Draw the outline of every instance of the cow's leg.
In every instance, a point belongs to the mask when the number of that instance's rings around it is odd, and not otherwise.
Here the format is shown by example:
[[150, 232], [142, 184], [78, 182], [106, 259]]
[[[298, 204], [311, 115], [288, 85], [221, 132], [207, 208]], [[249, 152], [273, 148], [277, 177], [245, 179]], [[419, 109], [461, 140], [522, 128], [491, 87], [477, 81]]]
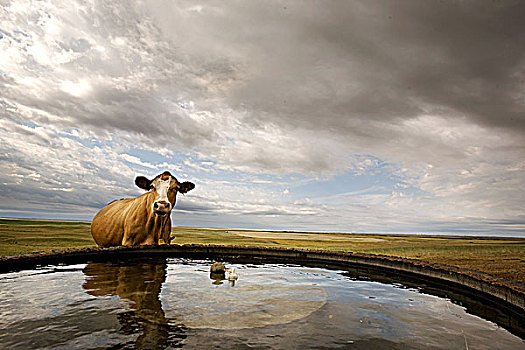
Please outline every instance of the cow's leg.
[[161, 233], [161, 238], [165, 243], [166, 244], [171, 244], [171, 240], [173, 240], [170, 238], [171, 232], [171, 219], [172, 218], [168, 217], [167, 221], [163, 228], [163, 230]]
[[144, 240], [142, 240], [139, 242], [135, 242], [134, 240], [128, 239], [124, 239], [122, 243], [123, 246], [129, 246], [148, 245], [158, 245], [158, 240], [156, 240], [152, 237], [149, 237]]
[[134, 242], [129, 236], [125, 235], [124, 236], [124, 237], [122, 241], [122, 246], [131, 246], [135, 245]]
[[138, 244], [139, 245], [158, 245], [159, 241], [153, 237], [149, 237], [145, 239], [145, 240]]
[[125, 229], [123, 236], [122, 242], [122, 246], [133, 246], [140, 245], [143, 240], [143, 239], [142, 235], [141, 235], [136, 232], [130, 231], [126, 231]]

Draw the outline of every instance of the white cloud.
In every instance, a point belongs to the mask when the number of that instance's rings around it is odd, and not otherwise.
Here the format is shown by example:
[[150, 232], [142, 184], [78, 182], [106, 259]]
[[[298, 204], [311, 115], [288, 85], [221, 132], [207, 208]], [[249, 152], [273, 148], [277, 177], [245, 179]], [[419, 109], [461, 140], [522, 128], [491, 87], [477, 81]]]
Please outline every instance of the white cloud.
[[127, 154], [119, 154], [119, 158], [128, 162], [131, 163], [144, 167], [150, 168], [153, 169], [158, 167], [154, 165], [153, 164], [141, 161], [140, 158]]
[[89, 82], [85, 79], [80, 80], [76, 82], [70, 81], [63, 81], [61, 85], [61, 89], [65, 92], [76, 97], [82, 97], [89, 93], [90, 92], [92, 88]]

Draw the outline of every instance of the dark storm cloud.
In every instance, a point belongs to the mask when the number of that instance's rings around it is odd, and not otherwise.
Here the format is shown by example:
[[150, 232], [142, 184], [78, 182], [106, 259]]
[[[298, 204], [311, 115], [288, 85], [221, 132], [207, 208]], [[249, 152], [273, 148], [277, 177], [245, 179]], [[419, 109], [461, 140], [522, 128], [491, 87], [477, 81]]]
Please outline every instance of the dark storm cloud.
[[[465, 116], [474, 123], [523, 131], [525, 120], [523, 96], [525, 73], [525, 3], [513, 1], [493, 2], [424, 2], [418, 1], [386, 2], [292, 2], [285, 11], [276, 6], [273, 12], [242, 8], [229, 26], [247, 27], [243, 40], [259, 64], [254, 77], [232, 96], [232, 102], [250, 106], [278, 121], [312, 128], [329, 127], [345, 132], [355, 132], [362, 122], [373, 120], [386, 120], [394, 123], [399, 119], [413, 118], [423, 113], [459, 116]], [[276, 24], [269, 17], [280, 15], [284, 18]], [[250, 35], [260, 45], [252, 47]], [[250, 14], [257, 13], [256, 20]]]

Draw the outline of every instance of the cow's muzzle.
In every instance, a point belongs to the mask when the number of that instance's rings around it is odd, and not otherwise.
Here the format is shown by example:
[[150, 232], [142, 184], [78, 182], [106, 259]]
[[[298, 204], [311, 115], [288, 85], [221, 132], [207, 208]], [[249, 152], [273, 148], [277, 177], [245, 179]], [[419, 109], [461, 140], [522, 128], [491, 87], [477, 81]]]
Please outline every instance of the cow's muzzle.
[[163, 201], [158, 201], [153, 204], [153, 210], [155, 214], [160, 215], [165, 215], [170, 213], [171, 209], [171, 205], [169, 202]]

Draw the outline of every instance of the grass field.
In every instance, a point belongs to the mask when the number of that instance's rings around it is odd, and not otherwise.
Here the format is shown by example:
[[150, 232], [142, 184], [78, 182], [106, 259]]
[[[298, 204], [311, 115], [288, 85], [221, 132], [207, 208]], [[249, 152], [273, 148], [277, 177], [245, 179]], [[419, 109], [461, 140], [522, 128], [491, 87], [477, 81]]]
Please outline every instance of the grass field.
[[[525, 284], [525, 239], [515, 238], [502, 239], [495, 238], [436, 236], [396, 235], [328, 233], [282, 232], [174, 227], [172, 233], [175, 238], [173, 244], [207, 244], [263, 246], [316, 249], [370, 253], [412, 258], [490, 273], [495, 276]], [[0, 219], [0, 255], [13, 255], [58, 249], [92, 247], [96, 246], [90, 235], [90, 222], [74, 222], [8, 219]]]

